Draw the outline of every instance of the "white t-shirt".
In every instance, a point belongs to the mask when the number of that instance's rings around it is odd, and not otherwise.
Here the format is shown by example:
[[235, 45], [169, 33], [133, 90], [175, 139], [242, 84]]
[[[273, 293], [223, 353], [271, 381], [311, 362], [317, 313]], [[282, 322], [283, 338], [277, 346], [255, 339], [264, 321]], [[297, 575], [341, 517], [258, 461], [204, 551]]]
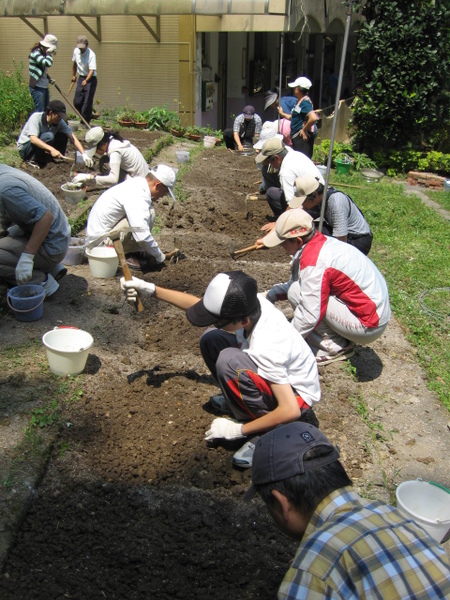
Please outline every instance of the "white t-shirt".
[[75, 47], [73, 54], [72, 61], [77, 64], [77, 71], [78, 75], [83, 76], [87, 76], [90, 70], [94, 70], [93, 76], [97, 76], [96, 69], [96, 56], [94, 52], [88, 47], [83, 54], [78, 47]]
[[243, 338], [242, 331], [236, 332], [237, 340], [242, 343], [241, 349], [249, 355], [257, 366], [258, 375], [276, 384], [290, 384], [301, 398], [311, 407], [319, 401], [321, 393], [320, 388], [317, 364], [309, 346], [286, 318], [283, 313], [270, 303], [262, 294], [257, 294], [261, 304], [262, 313], [260, 318], [247, 339]]
[[145, 159], [139, 150], [127, 140], [121, 141], [112, 138], [109, 143], [107, 152], [109, 157], [110, 169], [109, 174], [104, 176], [98, 175], [94, 178], [97, 184], [108, 186], [117, 184], [119, 180], [121, 170], [127, 173], [128, 177], [145, 177], [148, 173], [150, 169]]
[[144, 177], [136, 177], [108, 189], [97, 199], [89, 214], [86, 231], [86, 243], [89, 244], [108, 232], [114, 229], [118, 222], [126, 218], [131, 228], [137, 228], [132, 234], [135, 241], [141, 245], [143, 251], [153, 256], [161, 262], [162, 254], [151, 233], [150, 224], [153, 220], [152, 216], [153, 206], [150, 192], [147, 181]]
[[286, 202], [289, 205], [295, 194], [295, 181], [299, 176], [309, 175], [318, 179], [323, 186], [325, 182], [322, 175], [314, 163], [304, 154], [300, 152], [292, 150], [286, 156], [283, 160], [279, 172], [279, 176], [281, 187], [284, 193]]

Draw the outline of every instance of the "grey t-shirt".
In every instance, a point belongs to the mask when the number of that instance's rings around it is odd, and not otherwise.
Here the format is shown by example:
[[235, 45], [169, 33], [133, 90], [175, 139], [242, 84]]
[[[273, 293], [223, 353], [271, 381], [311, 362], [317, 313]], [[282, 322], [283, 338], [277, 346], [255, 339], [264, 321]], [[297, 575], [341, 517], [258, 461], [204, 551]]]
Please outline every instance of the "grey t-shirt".
[[342, 192], [336, 191], [328, 196], [326, 208], [324, 216], [326, 221], [332, 228], [332, 233], [333, 237], [341, 237], [354, 235], [359, 236], [372, 233], [370, 228], [362, 213], [350, 198]]
[[49, 210], [54, 217], [53, 221], [42, 246], [49, 255], [54, 255], [65, 253], [70, 241], [71, 229], [66, 216], [54, 195], [40, 182], [28, 174], [6, 165], [0, 164], [0, 215], [3, 220], [17, 225], [27, 234], [31, 234], [35, 224]]
[[46, 119], [46, 113], [39, 112], [37, 113], [33, 113], [25, 124], [21, 132], [17, 141], [17, 146], [19, 150], [28, 142], [30, 141], [30, 136], [40, 137], [41, 134], [48, 131], [54, 134], [60, 132], [66, 134], [73, 142], [73, 135], [70, 127], [62, 119], [58, 124], [49, 126]]

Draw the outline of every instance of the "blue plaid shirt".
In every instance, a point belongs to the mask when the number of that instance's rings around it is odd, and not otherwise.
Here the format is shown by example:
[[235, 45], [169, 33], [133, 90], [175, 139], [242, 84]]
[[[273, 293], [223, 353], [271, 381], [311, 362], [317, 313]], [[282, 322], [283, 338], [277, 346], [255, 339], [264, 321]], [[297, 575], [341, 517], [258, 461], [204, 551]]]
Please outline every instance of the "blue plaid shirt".
[[343, 488], [334, 492], [322, 501], [311, 518], [291, 566], [287, 572], [278, 592], [278, 600], [331, 600], [378, 599], [391, 600], [450, 599], [450, 565], [445, 551], [413, 521], [405, 518], [394, 507], [378, 502], [371, 502], [363, 499], [349, 488]]

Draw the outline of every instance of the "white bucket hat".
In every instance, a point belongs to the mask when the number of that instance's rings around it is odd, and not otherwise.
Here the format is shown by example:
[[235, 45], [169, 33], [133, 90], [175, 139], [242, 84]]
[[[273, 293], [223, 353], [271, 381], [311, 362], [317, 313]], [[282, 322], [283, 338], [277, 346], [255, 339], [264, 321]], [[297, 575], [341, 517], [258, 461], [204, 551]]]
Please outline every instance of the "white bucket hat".
[[94, 127], [88, 130], [85, 135], [85, 141], [88, 146], [87, 150], [85, 152], [88, 156], [92, 158], [95, 154], [97, 149], [98, 144], [100, 143], [103, 138], [105, 133], [102, 127]]
[[259, 140], [252, 146], [256, 150], [261, 150], [264, 143], [266, 141], [273, 138], [281, 140], [283, 139], [283, 135], [278, 133], [278, 126], [277, 122], [266, 121], [262, 127]]
[[40, 42], [41, 45], [52, 50], [53, 51], [57, 50], [58, 44], [58, 42], [57, 37], [51, 34], [47, 34]]
[[176, 175], [175, 171], [171, 168], [162, 164], [157, 166], [150, 170], [150, 173], [167, 188], [173, 200], [176, 200], [174, 193], [174, 188], [176, 181]]

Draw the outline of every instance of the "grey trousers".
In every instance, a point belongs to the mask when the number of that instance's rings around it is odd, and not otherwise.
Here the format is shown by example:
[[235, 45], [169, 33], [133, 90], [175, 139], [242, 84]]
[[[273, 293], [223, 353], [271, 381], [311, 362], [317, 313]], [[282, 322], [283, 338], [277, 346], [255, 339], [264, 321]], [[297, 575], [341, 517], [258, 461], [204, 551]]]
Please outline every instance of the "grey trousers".
[[[0, 239], [0, 279], [12, 285], [16, 285], [15, 273], [15, 269], [21, 255], [28, 241], [28, 237], [24, 236], [15, 237], [9, 236]], [[29, 283], [36, 284], [42, 284], [47, 278], [47, 274], [50, 272], [64, 259], [65, 253], [54, 255], [49, 255], [41, 246], [35, 256], [32, 277]]]

